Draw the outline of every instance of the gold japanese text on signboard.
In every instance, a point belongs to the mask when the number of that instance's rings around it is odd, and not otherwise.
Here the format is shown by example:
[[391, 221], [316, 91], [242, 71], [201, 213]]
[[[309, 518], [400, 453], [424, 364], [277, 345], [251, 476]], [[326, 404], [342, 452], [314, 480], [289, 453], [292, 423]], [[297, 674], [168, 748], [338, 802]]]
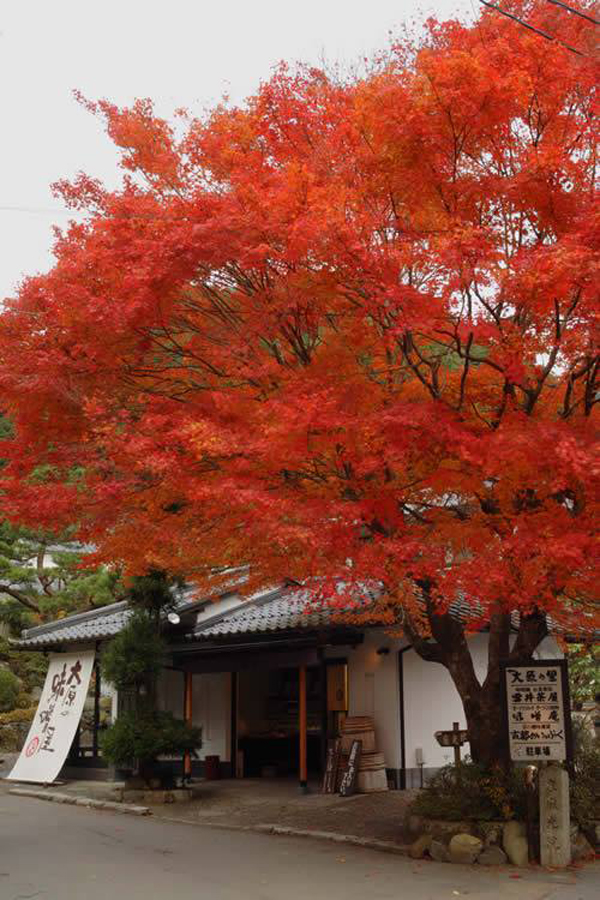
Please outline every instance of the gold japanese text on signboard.
[[549, 661], [527, 666], [506, 666], [505, 671], [510, 757], [513, 761], [539, 761], [544, 760], [565, 761], [568, 755], [567, 711], [565, 707], [565, 692], [563, 688], [562, 661]]

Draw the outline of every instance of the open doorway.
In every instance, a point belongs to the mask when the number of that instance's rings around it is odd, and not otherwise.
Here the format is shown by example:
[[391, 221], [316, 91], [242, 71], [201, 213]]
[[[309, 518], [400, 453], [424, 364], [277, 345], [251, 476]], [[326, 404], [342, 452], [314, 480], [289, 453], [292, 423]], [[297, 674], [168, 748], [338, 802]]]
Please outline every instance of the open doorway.
[[[237, 758], [237, 777], [286, 777], [298, 773], [300, 736], [299, 693], [300, 689], [299, 670], [295, 668], [262, 669], [240, 672], [238, 684]], [[321, 773], [322, 748], [325, 702], [322, 666], [308, 666], [306, 670], [307, 764], [309, 776], [317, 776]]]
[[[299, 667], [259, 668], [237, 673], [236, 708], [235, 771], [237, 777], [284, 777], [296, 775], [301, 767], [300, 753], [301, 713], [301, 681]], [[341, 723], [348, 711], [348, 675], [346, 659], [336, 659], [306, 667], [306, 767], [308, 778], [320, 777], [323, 771], [327, 742], [339, 735]]]

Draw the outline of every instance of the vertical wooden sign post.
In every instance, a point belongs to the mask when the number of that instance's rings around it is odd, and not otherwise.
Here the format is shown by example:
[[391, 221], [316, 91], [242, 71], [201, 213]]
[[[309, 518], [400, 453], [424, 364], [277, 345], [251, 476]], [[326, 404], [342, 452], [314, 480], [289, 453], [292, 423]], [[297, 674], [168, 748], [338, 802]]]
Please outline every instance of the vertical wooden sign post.
[[539, 763], [540, 823], [540, 860], [543, 866], [566, 867], [571, 861], [569, 793], [569, 773], [559, 764], [572, 762], [572, 746], [567, 664], [565, 660], [537, 660], [524, 666], [503, 665], [503, 681], [506, 719], [511, 761]]
[[454, 722], [452, 730], [435, 731], [434, 735], [440, 746], [449, 747], [453, 747], [454, 751], [454, 764], [458, 767], [461, 763], [461, 748], [464, 743], [468, 742], [469, 738], [467, 729], [460, 729], [459, 722]]

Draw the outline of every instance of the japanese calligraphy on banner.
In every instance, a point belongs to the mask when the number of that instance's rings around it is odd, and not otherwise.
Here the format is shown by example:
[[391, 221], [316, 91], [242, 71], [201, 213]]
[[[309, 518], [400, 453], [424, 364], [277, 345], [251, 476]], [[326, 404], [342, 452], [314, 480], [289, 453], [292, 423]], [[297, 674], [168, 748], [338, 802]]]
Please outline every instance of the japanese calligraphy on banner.
[[70, 749], [81, 717], [93, 667], [95, 650], [88, 651], [52, 654], [43, 690], [35, 717], [20, 755], [8, 778], [13, 780], [46, 783], [52, 783], [59, 774]]
[[507, 723], [511, 761], [564, 761], [570, 758], [570, 714], [566, 662], [562, 660], [534, 661], [526, 666], [504, 665]]

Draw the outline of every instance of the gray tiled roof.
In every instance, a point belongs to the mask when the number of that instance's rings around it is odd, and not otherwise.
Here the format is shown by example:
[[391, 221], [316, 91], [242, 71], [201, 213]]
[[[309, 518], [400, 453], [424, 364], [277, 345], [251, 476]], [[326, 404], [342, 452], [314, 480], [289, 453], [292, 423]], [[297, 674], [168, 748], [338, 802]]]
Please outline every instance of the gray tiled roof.
[[190, 637], [194, 639], [215, 638], [232, 635], [274, 632], [301, 628], [310, 629], [321, 628], [327, 625], [341, 627], [348, 623], [344, 621], [344, 610], [315, 605], [314, 598], [309, 591], [281, 589], [255, 601], [249, 600], [240, 607], [228, 613], [222, 614], [199, 624]]
[[119, 633], [132, 613], [124, 601], [99, 609], [77, 614], [66, 618], [32, 628], [23, 631], [21, 639], [14, 642], [15, 646], [24, 649], [34, 649], [66, 643], [82, 643], [111, 637]]
[[[125, 625], [132, 613], [125, 600], [98, 609], [76, 614], [45, 624], [34, 627], [23, 631], [20, 640], [10, 642], [16, 647], [23, 649], [38, 649], [69, 643], [82, 643], [110, 638], [119, 633]], [[189, 589], [174, 599], [173, 607], [180, 611], [187, 607], [193, 607], [199, 601], [195, 598], [193, 589]]]
[[[216, 639], [229, 636], [278, 632], [297, 629], [318, 629], [326, 626], [339, 628], [350, 625], [344, 609], [316, 606], [311, 591], [286, 588], [280, 588], [248, 599], [233, 610], [212, 616], [199, 623], [187, 636], [190, 640]], [[122, 630], [132, 612], [124, 600], [99, 609], [81, 613], [23, 631], [21, 639], [10, 643], [21, 649], [42, 649], [72, 643], [84, 643], [111, 638]], [[201, 601], [191, 587], [174, 600], [174, 606], [179, 612], [196, 607]], [[454, 605], [453, 613], [464, 616], [466, 611], [464, 602]], [[513, 627], [518, 628], [518, 614], [513, 614]], [[555, 624], [549, 621], [549, 631], [559, 631]], [[340, 584], [340, 594], [344, 593], [344, 585]]]

